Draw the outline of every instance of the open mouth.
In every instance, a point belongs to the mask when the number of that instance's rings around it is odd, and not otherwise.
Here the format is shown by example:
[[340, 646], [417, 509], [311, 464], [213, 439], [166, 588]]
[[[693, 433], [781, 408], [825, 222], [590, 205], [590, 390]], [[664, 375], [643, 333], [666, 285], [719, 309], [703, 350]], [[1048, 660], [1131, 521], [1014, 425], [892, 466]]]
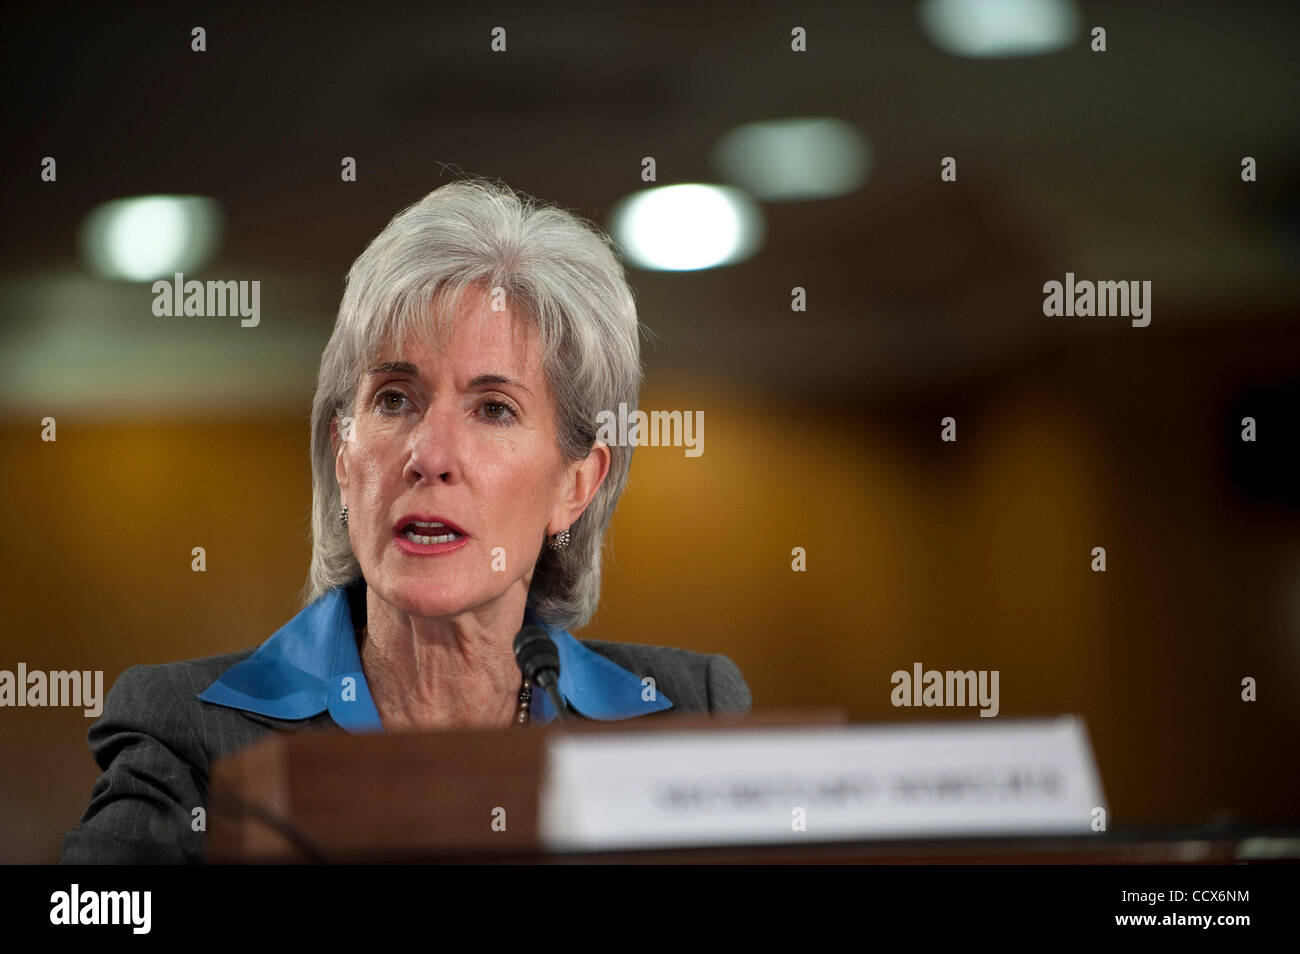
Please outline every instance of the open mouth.
[[400, 534], [413, 543], [425, 545], [448, 543], [453, 541], [465, 535], [454, 530], [445, 524], [436, 522], [428, 523], [417, 521], [408, 522], [400, 531]]

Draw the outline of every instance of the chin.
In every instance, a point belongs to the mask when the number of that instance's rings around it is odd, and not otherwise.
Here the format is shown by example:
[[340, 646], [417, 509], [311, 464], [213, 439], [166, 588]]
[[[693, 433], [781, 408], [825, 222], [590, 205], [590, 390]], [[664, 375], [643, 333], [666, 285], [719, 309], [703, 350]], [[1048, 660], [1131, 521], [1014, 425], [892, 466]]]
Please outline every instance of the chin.
[[386, 600], [400, 611], [409, 615], [427, 618], [450, 617], [475, 609], [491, 601], [491, 597], [475, 592], [461, 582], [447, 582], [429, 579], [405, 578], [391, 586]]

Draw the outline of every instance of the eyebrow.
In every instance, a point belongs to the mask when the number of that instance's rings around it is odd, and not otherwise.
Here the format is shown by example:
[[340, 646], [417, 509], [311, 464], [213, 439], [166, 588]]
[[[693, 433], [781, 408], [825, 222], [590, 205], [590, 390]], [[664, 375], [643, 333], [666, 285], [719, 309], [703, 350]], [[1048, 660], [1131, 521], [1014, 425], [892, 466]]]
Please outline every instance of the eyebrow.
[[[531, 390], [522, 383], [504, 375], [492, 373], [486, 373], [475, 376], [469, 383], [469, 388], [473, 389], [486, 385], [510, 385], [520, 389], [531, 396]], [[392, 373], [402, 373], [419, 377], [419, 368], [413, 363], [401, 361], [393, 361], [379, 364], [369, 371], [369, 377]]]
[[406, 373], [418, 376], [419, 372], [417, 366], [408, 362], [394, 361], [396, 362], [385, 362], [376, 366], [369, 371], [369, 376], [375, 376], [390, 373]]

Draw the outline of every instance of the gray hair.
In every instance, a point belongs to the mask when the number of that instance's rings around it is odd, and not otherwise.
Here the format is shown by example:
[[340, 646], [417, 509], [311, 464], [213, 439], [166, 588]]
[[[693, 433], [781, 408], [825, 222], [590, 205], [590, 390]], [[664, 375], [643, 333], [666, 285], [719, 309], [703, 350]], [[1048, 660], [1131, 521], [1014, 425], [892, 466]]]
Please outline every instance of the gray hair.
[[[363, 576], [340, 520], [341, 498], [335, 470], [331, 419], [352, 414], [361, 377], [385, 343], [402, 341], [415, 324], [428, 320], [429, 334], [439, 335], [468, 288], [503, 289], [515, 316], [533, 324], [539, 335], [544, 373], [557, 402], [557, 436], [562, 455], [570, 461], [585, 458], [593, 446], [600, 411], [616, 412], [621, 402], [635, 409], [642, 376], [638, 322], [633, 295], [607, 235], [592, 223], [493, 181], [470, 177], [446, 184], [396, 215], [351, 266], [333, 332], [322, 354], [311, 420], [312, 502], [312, 556], [308, 580], [300, 596], [305, 606], [335, 587], [355, 582]], [[587, 509], [570, 528], [569, 546], [558, 550], [541, 547], [527, 602], [544, 622], [568, 629], [588, 623], [599, 601], [603, 538], [627, 479], [633, 446], [610, 446], [610, 471]]]

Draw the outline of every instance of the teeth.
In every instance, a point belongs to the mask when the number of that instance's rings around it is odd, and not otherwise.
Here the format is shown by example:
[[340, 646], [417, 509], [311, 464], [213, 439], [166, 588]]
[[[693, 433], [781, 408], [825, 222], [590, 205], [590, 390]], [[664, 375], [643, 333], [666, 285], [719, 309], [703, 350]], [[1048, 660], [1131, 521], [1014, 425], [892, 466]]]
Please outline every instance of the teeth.
[[448, 533], [444, 535], [436, 536], [422, 536], [417, 534], [413, 531], [408, 531], [404, 536], [409, 540], [418, 544], [428, 545], [452, 542], [456, 537], [455, 533]]
[[416, 526], [431, 528], [445, 526], [440, 522], [430, 522], [412, 521], [411, 523]]

